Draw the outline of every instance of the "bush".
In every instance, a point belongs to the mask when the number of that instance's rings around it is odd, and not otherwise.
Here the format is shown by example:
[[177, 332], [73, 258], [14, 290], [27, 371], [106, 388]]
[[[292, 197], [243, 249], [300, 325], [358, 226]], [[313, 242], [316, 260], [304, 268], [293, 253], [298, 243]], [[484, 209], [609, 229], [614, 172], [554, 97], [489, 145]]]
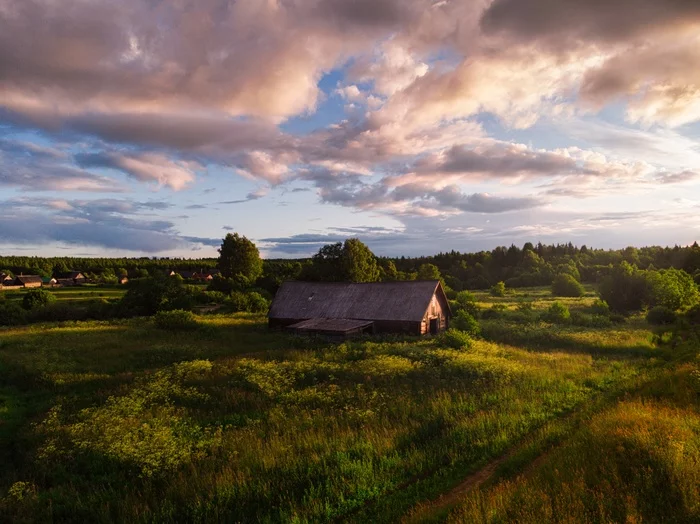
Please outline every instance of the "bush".
[[[454, 311], [456, 314], [459, 310], [463, 310], [470, 314], [471, 316], [476, 317], [479, 312], [479, 308], [477, 304], [474, 295], [468, 291], [461, 291], [456, 294], [454, 302], [455, 306]], [[452, 302], [451, 305], [452, 308]]]
[[12, 301], [4, 301], [4, 300], [0, 302], [0, 325], [5, 326], [21, 325], [27, 322], [27, 311]]
[[176, 331], [187, 331], [197, 329], [199, 324], [195, 316], [192, 312], [183, 310], [172, 310], [170, 311], [159, 311], [154, 317], [154, 321], [156, 326], [161, 329]]
[[31, 310], [43, 307], [56, 301], [55, 295], [43, 289], [31, 289], [24, 294], [22, 305], [25, 310]]
[[230, 294], [230, 296], [226, 299], [226, 303], [236, 312], [243, 312], [248, 310], [248, 298], [245, 293], [239, 291], [235, 291]]
[[466, 333], [473, 337], [479, 337], [481, 330], [478, 321], [470, 314], [464, 310], [460, 310], [455, 315], [451, 323], [453, 328]]
[[506, 287], [504, 282], [502, 281], [501, 281], [491, 287], [490, 292], [492, 296], [499, 297], [504, 297], [506, 293]]
[[223, 304], [226, 300], [227, 297], [225, 293], [218, 291], [206, 291], [205, 296], [210, 303]]
[[574, 310], [570, 315], [570, 321], [573, 325], [594, 328], [599, 328], [611, 326], [611, 319], [607, 316], [592, 314], [585, 314]]
[[543, 320], [550, 323], [567, 323], [571, 320], [571, 315], [568, 307], [563, 304], [559, 302], [554, 302], [542, 316]]
[[247, 311], [257, 313], [267, 312], [269, 308], [269, 301], [259, 293], [254, 291], [246, 293], [247, 308], [244, 310]]
[[505, 315], [505, 311], [507, 311], [507, 307], [503, 304], [494, 304], [490, 309], [484, 310], [481, 314], [481, 318], [486, 319], [494, 319], [503, 318]]
[[450, 329], [438, 335], [437, 340], [440, 345], [455, 349], [465, 349], [471, 347], [472, 342], [471, 338], [467, 333], [454, 329]]
[[675, 323], [677, 317], [674, 311], [669, 308], [665, 306], [656, 306], [651, 309], [647, 312], [646, 318], [647, 322], [652, 325], [669, 325]]
[[610, 314], [610, 308], [608, 304], [605, 300], [598, 299], [591, 305], [590, 310], [594, 315], [609, 316]]
[[121, 300], [120, 308], [124, 316], [151, 316], [157, 312], [178, 309], [190, 309], [194, 303], [194, 298], [183, 285], [181, 281], [173, 277], [161, 276], [159, 277], [147, 278], [136, 280]]
[[574, 277], [569, 274], [558, 274], [552, 283], [551, 291], [553, 296], [568, 297], [580, 297], [584, 295], [585, 291], [583, 287]]

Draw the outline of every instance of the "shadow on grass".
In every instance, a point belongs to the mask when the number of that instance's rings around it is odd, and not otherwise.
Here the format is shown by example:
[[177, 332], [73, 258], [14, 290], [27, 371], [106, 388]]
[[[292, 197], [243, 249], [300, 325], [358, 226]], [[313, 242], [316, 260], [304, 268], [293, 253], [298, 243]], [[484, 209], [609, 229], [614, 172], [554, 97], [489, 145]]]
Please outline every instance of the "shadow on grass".
[[602, 357], [618, 359], [627, 359], [631, 357], [645, 358], [665, 356], [663, 352], [651, 344], [651, 333], [648, 339], [643, 340], [638, 337], [633, 337], [631, 333], [622, 331], [616, 332], [604, 327], [596, 331], [590, 328], [560, 327], [554, 325], [540, 324], [525, 325], [502, 320], [482, 322], [482, 335], [487, 341], [514, 346], [533, 351], [562, 351], [588, 354], [595, 357]]

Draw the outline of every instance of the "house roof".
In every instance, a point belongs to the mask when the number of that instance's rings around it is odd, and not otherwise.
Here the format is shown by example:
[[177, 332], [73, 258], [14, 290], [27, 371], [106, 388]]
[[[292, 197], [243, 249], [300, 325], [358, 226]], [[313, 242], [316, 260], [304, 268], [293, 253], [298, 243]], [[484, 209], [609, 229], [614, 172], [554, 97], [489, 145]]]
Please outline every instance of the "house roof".
[[272, 318], [291, 319], [308, 319], [317, 318], [404, 321], [422, 321], [434, 293], [442, 294], [446, 304], [447, 300], [439, 281], [417, 281], [366, 283], [346, 283], [289, 281], [282, 284], [273, 301], [268, 316]]
[[42, 279], [40, 276], [36, 275], [19, 275], [21, 276], [17, 276], [15, 280], [23, 284], [32, 283], [42, 283]]

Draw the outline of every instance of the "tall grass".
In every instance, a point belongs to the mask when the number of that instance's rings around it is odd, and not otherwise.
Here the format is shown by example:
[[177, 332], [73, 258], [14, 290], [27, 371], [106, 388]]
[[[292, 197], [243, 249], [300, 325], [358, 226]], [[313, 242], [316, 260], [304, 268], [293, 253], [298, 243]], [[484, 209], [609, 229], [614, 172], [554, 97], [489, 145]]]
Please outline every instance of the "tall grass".
[[[645, 332], [635, 326], [563, 331], [543, 351], [522, 343], [512, 331], [505, 343], [474, 340], [470, 347], [445, 348], [435, 339], [381, 341], [361, 340], [341, 344], [295, 339], [267, 331], [260, 315], [200, 317], [201, 330], [167, 333], [146, 320], [57, 324], [5, 330], [0, 335], [0, 434], [6, 467], [0, 473], [0, 510], [17, 521], [225, 521], [296, 522], [337, 520], [394, 521], [418, 501], [436, 495], [466, 473], [503, 454], [532, 433], [590, 404], [596, 397], [664, 363]], [[456, 518], [473, 514], [467, 505]]]

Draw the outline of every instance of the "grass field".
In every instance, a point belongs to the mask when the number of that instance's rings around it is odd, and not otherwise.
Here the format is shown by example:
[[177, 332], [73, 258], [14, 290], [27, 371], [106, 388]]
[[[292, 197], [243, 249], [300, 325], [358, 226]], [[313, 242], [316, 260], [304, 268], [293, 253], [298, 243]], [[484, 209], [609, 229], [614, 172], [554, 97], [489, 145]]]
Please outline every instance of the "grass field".
[[[83, 302], [98, 299], [120, 299], [126, 292], [126, 286], [88, 286], [44, 288], [56, 296], [57, 301], [62, 302], [68, 301], [73, 302]], [[0, 291], [9, 300], [21, 301], [25, 293], [25, 290], [13, 290], [9, 291]]]
[[[700, 364], [696, 340], [658, 347], [642, 318], [602, 327], [560, 326], [519, 320], [517, 316], [482, 320], [484, 339], [463, 350], [445, 349], [434, 339], [360, 340], [338, 344], [292, 338], [266, 330], [264, 317], [255, 315], [215, 316], [200, 317], [201, 329], [173, 334], [156, 328], [150, 319], [35, 326], [0, 330], [0, 513], [17, 522], [200, 522], [223, 521], [262, 522], [369, 521], [532, 522], [568, 521], [612, 522], [700, 521]], [[483, 309], [498, 303], [515, 312], [523, 301], [538, 311], [553, 300], [542, 290], [530, 289], [502, 298], [477, 295]], [[585, 311], [596, 297], [568, 300], [572, 311]]]

